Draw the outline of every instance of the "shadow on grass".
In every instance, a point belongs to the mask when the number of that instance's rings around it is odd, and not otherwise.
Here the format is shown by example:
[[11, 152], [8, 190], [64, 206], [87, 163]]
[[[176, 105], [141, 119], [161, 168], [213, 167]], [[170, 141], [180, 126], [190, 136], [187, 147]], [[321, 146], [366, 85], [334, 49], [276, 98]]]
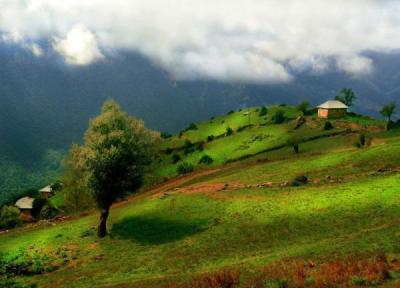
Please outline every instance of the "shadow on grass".
[[176, 220], [170, 220], [153, 217], [137, 216], [135, 217], [128, 217], [114, 224], [111, 231], [111, 236], [120, 239], [127, 239], [144, 244], [162, 244], [177, 241], [205, 230], [205, 223], [198, 223], [184, 222]]

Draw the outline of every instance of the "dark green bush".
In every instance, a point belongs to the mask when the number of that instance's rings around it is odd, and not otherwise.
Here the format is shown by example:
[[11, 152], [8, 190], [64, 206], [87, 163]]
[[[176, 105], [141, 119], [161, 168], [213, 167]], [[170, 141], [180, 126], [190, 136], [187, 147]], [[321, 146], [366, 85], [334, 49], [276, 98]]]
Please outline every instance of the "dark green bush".
[[172, 163], [175, 164], [181, 160], [181, 158], [179, 154], [173, 154], [172, 157]]
[[235, 113], [233, 112], [235, 111], [231, 110], [226, 114], [229, 115]]
[[0, 228], [5, 229], [10, 229], [16, 227], [16, 226], [21, 224], [20, 213], [19, 209], [13, 206], [4, 206], [0, 211]]
[[161, 138], [166, 139], [167, 139], [172, 137], [172, 135], [166, 132], [161, 132], [160, 135]]
[[224, 135], [228, 136], [231, 136], [233, 133], [233, 131], [229, 126], [226, 130], [226, 134]]
[[324, 125], [324, 130], [329, 130], [333, 129], [333, 126], [331, 122], [330, 121], [326, 121]]
[[190, 123], [189, 125], [185, 130], [185, 131], [196, 130], [198, 129], [197, 125], [194, 123]]
[[283, 110], [277, 110], [273, 115], [271, 119], [272, 121], [272, 123], [276, 124], [280, 124], [284, 122], [285, 120], [285, 114]]
[[164, 153], [168, 155], [171, 154], [173, 151], [173, 149], [168, 147], [169, 148], [166, 148], [164, 152], [166, 152]]
[[263, 106], [260, 111], [259, 114], [260, 117], [262, 117], [266, 115], [267, 115], [268, 111], [268, 109], [264, 106]]
[[255, 126], [251, 124], [247, 125], [246, 125], [238, 127], [236, 131], [239, 132], [241, 132], [249, 128]]
[[212, 164], [214, 160], [213, 159], [212, 157], [206, 154], [202, 156], [199, 161], [199, 164], [204, 164], [208, 165]]
[[365, 147], [366, 141], [366, 135], [363, 133], [362, 132], [359, 136], [359, 138], [358, 147], [363, 148], [361, 147]]
[[193, 165], [189, 163], [185, 162], [181, 163], [177, 168], [177, 173], [181, 175], [189, 173], [193, 171], [194, 169]]
[[40, 212], [39, 217], [40, 215], [40, 219], [49, 219], [53, 218], [59, 214], [60, 212], [57, 208], [53, 206], [49, 203], [45, 204], [47, 205], [44, 205]]
[[36, 218], [38, 217], [43, 207], [47, 204], [47, 200], [43, 198], [35, 198], [33, 202], [32, 212], [32, 216]]
[[214, 135], [210, 135], [207, 137], [207, 141], [210, 142], [214, 140], [215, 138], [215, 136]]

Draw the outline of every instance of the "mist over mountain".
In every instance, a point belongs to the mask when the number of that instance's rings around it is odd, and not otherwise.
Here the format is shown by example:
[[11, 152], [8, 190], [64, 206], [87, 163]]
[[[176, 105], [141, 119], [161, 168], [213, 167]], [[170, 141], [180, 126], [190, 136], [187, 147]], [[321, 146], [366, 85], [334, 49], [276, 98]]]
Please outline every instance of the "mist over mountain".
[[294, 81], [286, 84], [262, 85], [229, 84], [213, 81], [186, 81], [174, 82], [166, 73], [140, 55], [129, 53], [120, 53], [105, 63], [99, 63], [84, 67], [65, 66], [54, 54], [38, 59], [22, 49], [17, 49], [4, 46], [0, 51], [0, 154], [18, 161], [29, 161], [40, 158], [46, 149], [67, 149], [72, 142], [79, 141], [88, 123], [89, 119], [98, 113], [101, 102], [110, 97], [115, 98], [128, 113], [143, 119], [149, 127], [162, 131], [175, 132], [185, 127], [189, 122], [196, 121], [242, 107], [278, 103], [294, 104], [302, 100], [307, 100], [315, 104], [335, 96], [342, 87], [353, 87], [359, 98], [353, 110], [377, 116], [380, 106], [389, 101], [396, 100], [396, 93], [400, 92], [399, 85], [400, 71], [398, 71], [400, 59], [397, 54], [373, 54], [369, 55], [375, 62], [375, 72], [369, 77], [352, 78], [343, 73], [335, 71], [323, 74], [298, 73]]

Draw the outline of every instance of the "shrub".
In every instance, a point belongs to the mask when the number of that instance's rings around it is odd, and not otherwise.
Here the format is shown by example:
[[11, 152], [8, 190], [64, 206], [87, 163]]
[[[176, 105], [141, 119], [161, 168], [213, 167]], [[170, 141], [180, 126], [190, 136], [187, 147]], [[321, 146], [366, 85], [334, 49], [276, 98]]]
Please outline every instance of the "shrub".
[[214, 135], [211, 135], [207, 136], [207, 141], [210, 142], [214, 140], [215, 138], [215, 136]]
[[0, 228], [9, 229], [13, 228], [20, 224], [21, 224], [20, 213], [19, 209], [15, 207], [11, 206], [4, 206], [0, 211]]
[[226, 130], [226, 134], [224, 135], [228, 136], [231, 136], [233, 133], [233, 131], [229, 126]]
[[40, 212], [40, 219], [49, 219], [53, 218], [59, 214], [59, 210], [55, 207], [49, 203], [45, 205], [44, 205]]
[[208, 165], [212, 164], [214, 160], [213, 159], [213, 158], [206, 154], [202, 156], [199, 161], [199, 164], [204, 164]]
[[280, 124], [284, 122], [285, 121], [285, 117], [284, 112], [283, 110], [277, 110], [274, 114], [271, 119], [272, 121], [272, 123], [276, 124]]
[[181, 175], [189, 173], [193, 171], [194, 169], [193, 165], [189, 163], [185, 162], [181, 163], [177, 168], [177, 173]]
[[172, 137], [172, 135], [166, 132], [161, 132], [160, 135], [161, 138], [166, 139], [167, 139]]
[[247, 125], [246, 125], [238, 127], [236, 131], [239, 132], [241, 132], [249, 128], [255, 126], [251, 124]]
[[333, 129], [333, 126], [331, 122], [330, 121], [326, 121], [324, 125], [324, 129], [323, 127], [324, 130], [329, 130]]
[[267, 115], [268, 111], [268, 109], [264, 106], [263, 106], [260, 111], [259, 114], [260, 117], [262, 117], [266, 115]]
[[173, 154], [172, 157], [172, 163], [175, 164], [181, 160], [181, 158], [179, 154]]
[[233, 112], [235, 111], [231, 110], [226, 114], [229, 115], [235, 113]]
[[359, 140], [357, 144], [358, 147], [360, 148], [365, 147], [366, 141], [366, 135], [363, 133], [362, 132], [359, 136]]
[[32, 216], [36, 218], [38, 217], [43, 207], [47, 204], [47, 200], [43, 198], [35, 198], [33, 202], [32, 212]]
[[184, 130], [186, 131], [193, 130], [197, 130], [198, 128], [196, 124], [194, 123], [190, 123], [189, 126]]
[[308, 115], [308, 111], [309, 105], [310, 105], [308, 101], [302, 101], [297, 107], [297, 109], [303, 113], [303, 115]]
[[165, 149], [165, 154], [169, 155], [170, 154], [173, 152], [173, 149], [168, 147], [168, 148]]

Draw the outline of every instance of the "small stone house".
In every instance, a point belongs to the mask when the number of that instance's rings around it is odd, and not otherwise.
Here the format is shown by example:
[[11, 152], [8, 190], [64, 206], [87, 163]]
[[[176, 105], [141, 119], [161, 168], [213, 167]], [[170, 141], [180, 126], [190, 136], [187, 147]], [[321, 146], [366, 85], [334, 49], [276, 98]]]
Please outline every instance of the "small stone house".
[[21, 214], [21, 219], [24, 221], [31, 221], [33, 218], [32, 213], [34, 198], [28, 197], [23, 197], [16, 201], [15, 206], [20, 210]]
[[333, 100], [329, 100], [322, 104], [318, 106], [317, 105], [318, 111], [318, 118], [323, 118], [327, 119], [328, 118], [332, 118], [344, 116], [347, 114], [348, 106], [339, 101]]
[[49, 199], [54, 194], [50, 185], [47, 186], [39, 190], [40, 195], [45, 199]]

